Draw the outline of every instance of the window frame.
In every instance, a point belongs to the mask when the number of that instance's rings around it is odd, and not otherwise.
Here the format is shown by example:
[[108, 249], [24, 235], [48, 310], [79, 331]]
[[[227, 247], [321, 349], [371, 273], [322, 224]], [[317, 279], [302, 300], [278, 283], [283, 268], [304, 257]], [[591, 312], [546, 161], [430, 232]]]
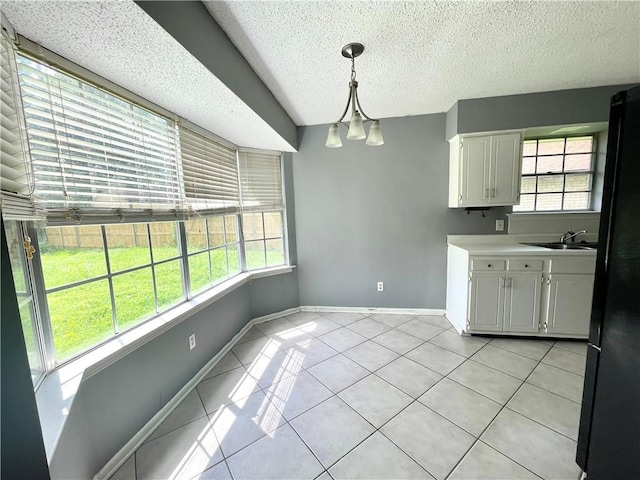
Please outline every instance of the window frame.
[[[523, 163], [525, 158], [535, 158], [534, 173], [529, 174], [521, 173], [520, 180], [521, 184], [520, 199], [521, 203], [523, 196], [533, 196], [534, 202], [532, 210], [524, 210], [516, 209], [519, 205], [514, 206], [513, 213], [518, 214], [545, 213], [586, 212], [592, 210], [592, 198], [594, 179], [596, 172], [596, 162], [598, 147], [597, 143], [598, 137], [596, 133], [581, 133], [583, 134], [552, 136], [539, 136], [524, 139], [523, 144], [529, 141], [536, 141], [536, 155], [522, 155]], [[589, 170], [573, 171], [565, 171], [565, 164], [567, 156], [578, 155], [585, 155], [587, 154], [591, 155]], [[561, 209], [547, 210], [537, 210], [538, 196], [542, 194], [562, 194]], [[536, 173], [539, 158], [552, 157], [556, 157], [562, 155], [562, 171], [556, 172]], [[564, 209], [565, 193], [588, 193], [587, 207], [584, 209]], [[574, 174], [578, 175], [585, 174], [590, 176], [589, 186], [588, 190], [566, 191], [566, 177]], [[592, 141], [591, 152], [569, 153], [566, 152], [567, 144], [567, 139], [591, 137]], [[542, 140], [558, 140], [563, 138], [564, 142], [563, 153], [538, 155], [539, 142]], [[550, 177], [552, 176], [561, 176], [563, 184], [561, 191], [538, 192], [539, 177]], [[525, 178], [535, 178], [535, 191], [531, 193], [522, 191], [522, 183]]]

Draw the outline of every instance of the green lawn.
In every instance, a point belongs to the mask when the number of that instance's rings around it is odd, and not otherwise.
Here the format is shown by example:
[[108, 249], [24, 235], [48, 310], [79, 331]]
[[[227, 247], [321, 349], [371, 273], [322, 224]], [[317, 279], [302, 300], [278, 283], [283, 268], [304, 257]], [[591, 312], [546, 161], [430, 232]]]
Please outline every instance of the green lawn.
[[[114, 331], [112, 310], [108, 280], [104, 279], [52, 293], [47, 294], [47, 300], [57, 358], [63, 360], [113, 335]], [[156, 311], [151, 268], [146, 267], [136, 271], [113, 276], [112, 280], [118, 329], [122, 331], [154, 315]], [[45, 283], [47, 289], [97, 277], [106, 274], [106, 265], [102, 249], [83, 249], [50, 250], [41, 254]], [[227, 251], [222, 248], [189, 256], [189, 266], [191, 281], [191, 291], [197, 293], [227, 278]], [[184, 299], [181, 274], [180, 259], [154, 266], [158, 299], [158, 311], [163, 311]], [[109, 255], [111, 270], [115, 272], [149, 263], [149, 249], [144, 247], [136, 248], [110, 248]], [[247, 248], [247, 264], [250, 269], [264, 267], [264, 250], [257, 248]], [[164, 259], [178, 256], [175, 247], [153, 247], [154, 259]], [[228, 248], [229, 277], [239, 272], [237, 249]], [[267, 253], [268, 266], [285, 263], [282, 251], [270, 249]]]

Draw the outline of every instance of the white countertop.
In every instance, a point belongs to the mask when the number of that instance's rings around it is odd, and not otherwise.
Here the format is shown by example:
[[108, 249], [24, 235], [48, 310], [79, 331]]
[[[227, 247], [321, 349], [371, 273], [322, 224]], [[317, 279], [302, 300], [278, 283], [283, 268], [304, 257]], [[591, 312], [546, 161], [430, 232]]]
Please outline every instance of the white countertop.
[[[447, 241], [448, 245], [456, 247], [465, 250], [471, 255], [503, 255], [514, 256], [525, 255], [548, 256], [596, 256], [597, 249], [589, 250], [559, 250], [521, 244], [525, 242], [529, 243], [534, 242], [556, 242], [559, 240], [557, 235], [452, 235], [447, 237]], [[595, 239], [585, 235], [584, 239], [588, 241], [595, 241]]]

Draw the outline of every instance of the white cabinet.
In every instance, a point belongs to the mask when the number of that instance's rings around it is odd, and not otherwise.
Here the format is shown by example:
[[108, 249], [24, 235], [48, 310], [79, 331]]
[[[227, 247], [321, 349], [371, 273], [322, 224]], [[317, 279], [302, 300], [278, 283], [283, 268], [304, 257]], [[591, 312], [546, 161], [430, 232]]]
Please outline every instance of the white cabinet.
[[505, 308], [504, 331], [523, 333], [537, 333], [540, 325], [540, 311], [542, 284], [542, 274], [539, 272], [510, 272], [506, 280], [505, 291]]
[[522, 148], [522, 132], [478, 136], [455, 136], [450, 142], [449, 207], [494, 206], [519, 204]]
[[447, 303], [447, 316], [460, 333], [474, 333], [542, 336], [572, 338], [588, 338], [595, 266], [595, 254], [567, 255], [493, 256], [471, 255], [463, 249], [450, 246], [448, 254]]
[[497, 272], [475, 272], [471, 273], [470, 290], [469, 315], [467, 328], [471, 331], [494, 332], [501, 332], [503, 329], [504, 307], [504, 294], [505, 274]]
[[[537, 333], [539, 329], [542, 280], [542, 262], [537, 260], [530, 261], [520, 260], [511, 260], [507, 262], [502, 259], [495, 258], [481, 259], [471, 259], [469, 303], [467, 329], [471, 332], [485, 333], [494, 332]], [[508, 263], [507, 271], [494, 271], [503, 270]]]

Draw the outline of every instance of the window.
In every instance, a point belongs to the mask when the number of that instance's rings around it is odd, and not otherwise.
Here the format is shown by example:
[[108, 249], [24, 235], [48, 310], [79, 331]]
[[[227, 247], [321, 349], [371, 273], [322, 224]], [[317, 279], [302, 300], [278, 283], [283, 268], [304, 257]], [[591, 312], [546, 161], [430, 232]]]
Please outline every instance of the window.
[[149, 224], [127, 224], [48, 227], [41, 229], [38, 235], [48, 313], [56, 359], [62, 361], [167, 309], [186, 298], [183, 286], [181, 259], [176, 223], [160, 222]]
[[29, 272], [29, 265], [24, 253], [24, 247], [23, 243], [25, 236], [22, 224], [16, 221], [5, 221], [5, 232], [18, 303], [23, 332], [32, 379], [35, 386], [41, 378], [45, 370], [43, 360], [42, 347], [38, 330], [39, 323], [36, 317], [37, 311], [32, 293], [31, 276]]
[[253, 270], [285, 264], [282, 217], [282, 212], [277, 211], [275, 212], [247, 213], [242, 215], [245, 244], [246, 260], [247, 270]]
[[523, 146], [523, 158], [520, 205], [514, 206], [513, 212], [556, 211], [565, 211], [586, 210], [590, 209], [590, 201], [594, 168], [595, 136], [582, 136], [580, 137], [548, 138], [525, 140]]
[[[2, 43], [3, 103], [12, 89], [16, 100], [6, 119], [3, 108], [2, 171], [13, 175], [2, 179], [2, 209], [10, 242], [11, 258], [33, 379], [73, 358], [244, 271], [282, 265], [286, 262], [281, 153], [268, 151], [243, 150], [161, 109], [162, 115], [139, 105], [150, 105], [142, 98], [136, 103], [110, 92], [119, 90], [112, 85], [109, 90], [85, 80], [87, 71], [76, 75], [7, 48], [10, 43]], [[26, 259], [22, 242], [30, 234], [37, 249], [33, 260]], [[15, 187], [25, 176], [30, 190]], [[16, 167], [24, 166], [17, 176], [5, 164]], [[32, 223], [36, 218], [47, 223]]]
[[239, 243], [238, 239], [237, 216], [233, 215], [227, 215], [185, 221], [185, 228], [187, 239], [190, 285], [190, 291], [195, 294], [224, 280], [233, 276], [241, 271]]

